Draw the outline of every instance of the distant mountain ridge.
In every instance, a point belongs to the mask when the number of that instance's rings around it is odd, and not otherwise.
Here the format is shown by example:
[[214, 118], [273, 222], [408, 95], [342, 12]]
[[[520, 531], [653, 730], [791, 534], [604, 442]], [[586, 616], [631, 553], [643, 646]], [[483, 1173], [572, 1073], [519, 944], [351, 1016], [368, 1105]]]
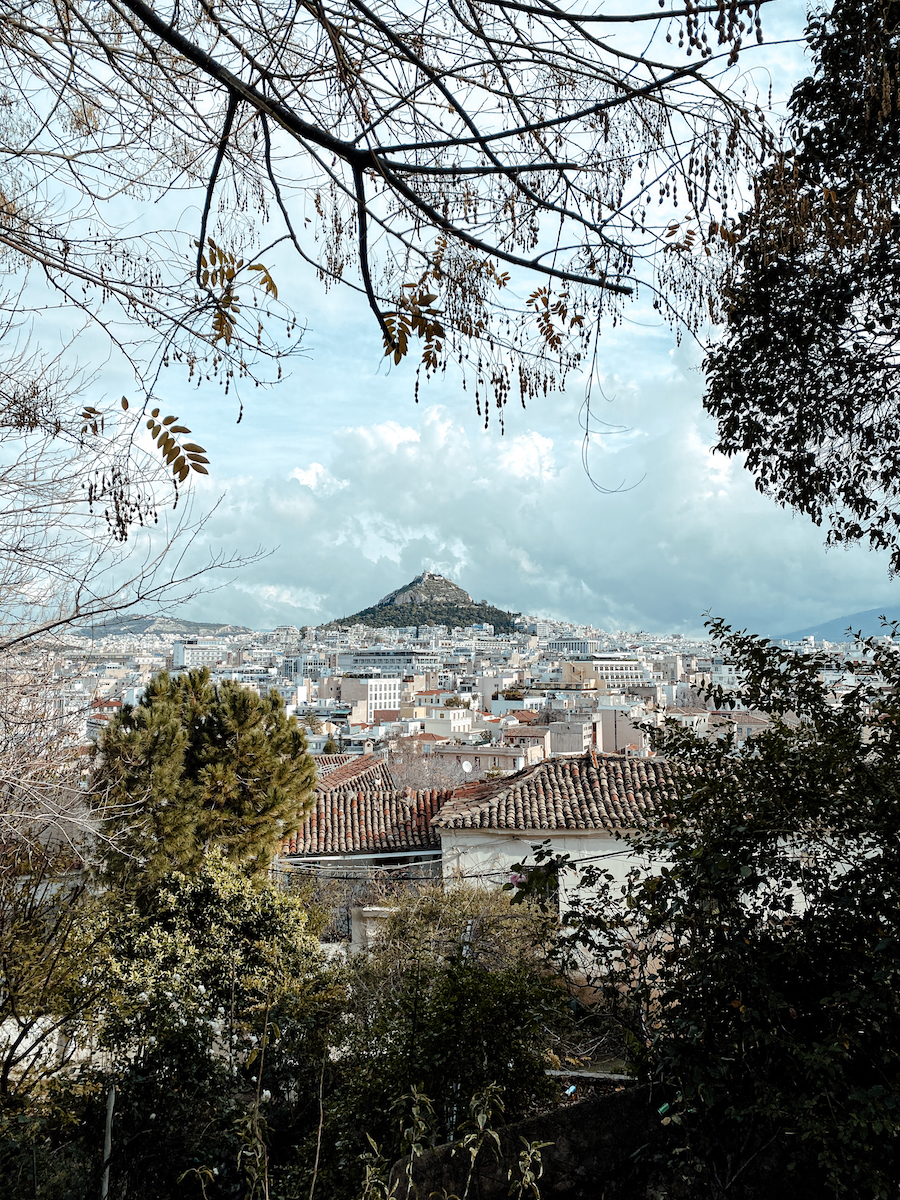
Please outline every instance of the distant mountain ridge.
[[150, 634], [161, 636], [185, 635], [190, 636], [237, 636], [253, 633], [245, 626], [222, 623], [192, 621], [175, 617], [155, 617], [135, 616], [110, 619], [73, 629], [74, 633], [87, 638], [97, 638], [132, 635], [138, 637]]
[[773, 640], [785, 640], [796, 641], [809, 636], [834, 642], [841, 642], [849, 640], [846, 630], [852, 629], [854, 634], [858, 632], [864, 637], [881, 635], [886, 632], [880, 620], [882, 615], [889, 621], [900, 621], [900, 605], [888, 605], [835, 618], [801, 630], [777, 635]]
[[492, 624], [496, 633], [510, 632], [515, 629], [514, 618], [520, 614], [504, 611], [484, 601], [476, 603], [466, 591], [445, 577], [434, 572], [424, 571], [410, 582], [391, 592], [376, 604], [349, 616], [332, 621], [324, 628], [332, 628], [360, 624], [373, 628], [429, 625], [444, 625], [452, 628], [483, 624]]

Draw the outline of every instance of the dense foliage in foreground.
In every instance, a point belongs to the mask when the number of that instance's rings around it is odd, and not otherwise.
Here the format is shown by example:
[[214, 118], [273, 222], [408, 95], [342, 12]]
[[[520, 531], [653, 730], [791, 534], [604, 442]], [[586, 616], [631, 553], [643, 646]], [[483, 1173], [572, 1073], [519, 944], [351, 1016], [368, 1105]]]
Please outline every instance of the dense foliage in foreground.
[[[630, 840], [637, 866], [624, 889], [599, 867], [583, 874], [555, 950], [539, 913], [565, 863], [547, 845], [519, 894], [540, 902], [510, 908], [507, 896], [459, 889], [426, 891], [399, 904], [374, 952], [335, 966], [321, 956], [312, 902], [208, 848], [151, 881], [128, 879], [104, 893], [44, 848], [8, 850], [0, 897], [4, 1040], [0, 1074], [0, 1167], [6, 1195], [50, 1200], [99, 1193], [107, 1104], [115, 1086], [109, 1197], [318, 1197], [322, 1200], [375, 1196], [387, 1166], [411, 1148], [457, 1137], [487, 1119], [513, 1119], [555, 1099], [543, 1069], [576, 1022], [617, 1025], [637, 1073], [665, 1090], [661, 1120], [671, 1136], [645, 1151], [659, 1156], [673, 1196], [730, 1198], [762, 1170], [817, 1182], [822, 1197], [889, 1200], [900, 1177], [900, 1024], [895, 1013], [900, 966], [900, 646], [874, 642], [854, 685], [833, 692], [827, 656], [797, 656], [716, 623], [713, 633], [746, 673], [744, 702], [771, 715], [771, 728], [741, 746], [669, 726], [655, 735], [676, 770], [680, 788], [653, 831]], [[556, 952], [578, 963], [580, 1003], [549, 968]]]
[[[869, 642], [870, 660], [849, 691], [833, 692], [828, 654], [799, 656], [715, 622], [712, 633], [747, 673], [742, 702], [772, 715], [771, 728], [738, 748], [730, 737], [711, 741], [673, 724], [656, 732], [657, 749], [667, 755], [677, 772], [678, 795], [655, 831], [630, 839], [636, 852], [654, 864], [649, 872], [636, 870], [623, 890], [601, 869], [589, 870], [568, 916], [567, 951], [595, 972], [597, 986], [625, 1028], [636, 1069], [671, 1096], [663, 1121], [676, 1135], [670, 1170], [694, 1195], [731, 1196], [767, 1162], [781, 1172], [820, 1175], [822, 1196], [888, 1199], [900, 1177], [900, 1027], [896, 999], [900, 983], [900, 646]], [[566, 863], [545, 852], [542, 872], [565, 870]], [[719, 692], [717, 708], [737, 699]]]
[[[535, 1101], [554, 1102], [544, 1069], [546, 1051], [573, 1020], [564, 993], [548, 976], [536, 954], [546, 929], [529, 913], [516, 913], [502, 897], [469, 892], [427, 892], [402, 902], [373, 955], [329, 966], [313, 934], [317, 917], [305, 898], [266, 879], [250, 880], [222, 855], [213, 853], [193, 872], [175, 871], [135, 896], [123, 890], [91, 898], [88, 888], [77, 894], [78, 925], [70, 931], [70, 971], [55, 990], [55, 1003], [74, 1052], [65, 1071], [54, 1073], [58, 1044], [54, 1035], [42, 1047], [49, 1071], [17, 1072], [21, 1086], [7, 1091], [0, 1104], [0, 1170], [5, 1196], [46, 1200], [99, 1193], [107, 1104], [115, 1088], [109, 1197], [289, 1197], [309, 1193], [314, 1177], [319, 1197], [359, 1196], [372, 1163], [390, 1164], [408, 1149], [409, 1107], [428, 1112], [419, 1136], [429, 1141], [451, 1139], [470, 1119], [473, 1096], [508, 1120], [524, 1114]], [[45, 925], [43, 951], [31, 960], [35, 982], [46, 968], [54, 937]], [[90, 978], [90, 995], [78, 990]]]

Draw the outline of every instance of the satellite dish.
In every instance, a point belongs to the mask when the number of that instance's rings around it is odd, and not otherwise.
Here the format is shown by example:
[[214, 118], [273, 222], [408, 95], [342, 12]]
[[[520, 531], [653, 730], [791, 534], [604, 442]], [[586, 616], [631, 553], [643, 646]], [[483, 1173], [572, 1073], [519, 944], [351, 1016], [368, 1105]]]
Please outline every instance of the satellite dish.
[[463, 771], [467, 774], [472, 771], [472, 765], [469, 761], [464, 761], [461, 765]]

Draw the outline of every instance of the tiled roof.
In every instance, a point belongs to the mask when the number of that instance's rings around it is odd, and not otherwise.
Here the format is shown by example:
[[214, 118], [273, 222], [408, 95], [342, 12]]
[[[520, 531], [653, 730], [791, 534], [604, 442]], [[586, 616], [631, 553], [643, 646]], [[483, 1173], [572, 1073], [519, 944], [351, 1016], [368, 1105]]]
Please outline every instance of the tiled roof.
[[281, 852], [286, 855], [313, 855], [371, 853], [395, 850], [440, 848], [439, 837], [431, 821], [452, 794], [450, 790], [401, 791], [372, 789], [360, 790], [345, 789], [330, 792], [316, 791], [316, 807], [307, 817], [297, 834], [283, 843]]
[[723, 720], [741, 724], [764, 726], [771, 724], [771, 719], [767, 716], [740, 710], [718, 711], [708, 713], [710, 720]]
[[669, 765], [663, 761], [609, 756], [595, 758], [591, 754], [571, 758], [545, 760], [508, 777], [490, 783], [474, 784], [457, 790], [434, 822], [437, 829], [495, 828], [513, 830], [560, 829], [582, 830], [646, 828], [675, 792]]
[[319, 754], [314, 756], [317, 772], [318, 779], [321, 780], [327, 775], [331, 773], [339, 767], [357, 757], [356, 755], [346, 754], [337, 754], [331, 755]]
[[393, 790], [394, 783], [386, 762], [380, 756], [366, 755], [347, 756], [347, 760], [323, 776], [319, 776], [316, 786], [316, 791], [338, 791], [351, 787], [355, 790], [375, 788], [385, 790]]

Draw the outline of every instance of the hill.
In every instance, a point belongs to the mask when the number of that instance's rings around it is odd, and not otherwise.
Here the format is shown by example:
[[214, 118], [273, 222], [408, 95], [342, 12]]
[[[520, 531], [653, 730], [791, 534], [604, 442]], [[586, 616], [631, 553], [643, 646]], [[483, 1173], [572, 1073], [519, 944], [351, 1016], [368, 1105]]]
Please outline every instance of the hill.
[[246, 627], [229, 624], [191, 621], [174, 617], [159, 616], [155, 617], [134, 616], [118, 618], [73, 629], [73, 632], [83, 637], [98, 639], [111, 636], [129, 636], [157, 635], [163, 637], [178, 635], [195, 636], [239, 636], [253, 632]]
[[854, 633], [861, 632], [862, 636], [876, 636], [885, 633], [880, 618], [884, 616], [890, 621], [900, 621], [900, 605], [890, 605], [835, 618], [801, 630], [777, 635], [774, 640], [799, 640], [804, 637], [813, 636], [817, 639], [839, 642], [848, 641], [847, 628], [852, 629]]
[[518, 614], [504, 611], [484, 601], [476, 603], [468, 593], [447, 578], [427, 570], [407, 584], [390, 593], [374, 605], [349, 616], [330, 622], [325, 629], [360, 624], [375, 628], [433, 625], [444, 625], [452, 628], [483, 624], [491, 624], [497, 634], [515, 630], [514, 619]]

